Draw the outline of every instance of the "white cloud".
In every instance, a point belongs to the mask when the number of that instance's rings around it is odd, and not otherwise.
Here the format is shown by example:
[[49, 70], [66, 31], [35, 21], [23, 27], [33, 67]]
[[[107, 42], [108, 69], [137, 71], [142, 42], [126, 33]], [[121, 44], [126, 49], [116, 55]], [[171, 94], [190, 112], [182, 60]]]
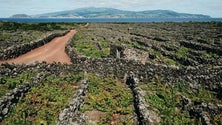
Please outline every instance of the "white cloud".
[[155, 0], [135, 0], [131, 1], [127, 0], [93, 0], [95, 1], [89, 0], [80, 0], [82, 1], [76, 0], [71, 0], [69, 1], [73, 1], [72, 2], [75, 7], [76, 4], [76, 7], [74, 8], [85, 7], [91, 6], [98, 7], [110, 7], [124, 9], [128, 9], [132, 10], [131, 9], [135, 10], [148, 9], [153, 6], [162, 6], [163, 4], [171, 2], [172, 0], [157, 1]]

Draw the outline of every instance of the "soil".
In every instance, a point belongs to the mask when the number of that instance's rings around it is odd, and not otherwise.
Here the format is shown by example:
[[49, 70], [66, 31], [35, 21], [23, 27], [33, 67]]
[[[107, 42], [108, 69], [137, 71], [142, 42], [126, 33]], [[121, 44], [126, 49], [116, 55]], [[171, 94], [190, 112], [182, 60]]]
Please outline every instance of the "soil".
[[85, 114], [89, 119], [90, 120], [95, 122], [99, 122], [97, 121], [101, 120], [101, 117], [102, 119], [105, 115], [105, 113], [100, 111], [94, 110], [92, 111], [86, 111]]
[[28, 64], [33, 63], [37, 61], [38, 62], [42, 62], [44, 61], [48, 63], [58, 62], [62, 63], [71, 64], [71, 61], [67, 54], [65, 52], [65, 47], [68, 41], [76, 32], [76, 30], [72, 30], [69, 32], [64, 36], [55, 38], [50, 42], [44, 45], [29, 52], [18, 57], [14, 59], [10, 59], [5, 61], [0, 61], [0, 64], [4, 63], [8, 62], [6, 63], [24, 64]]

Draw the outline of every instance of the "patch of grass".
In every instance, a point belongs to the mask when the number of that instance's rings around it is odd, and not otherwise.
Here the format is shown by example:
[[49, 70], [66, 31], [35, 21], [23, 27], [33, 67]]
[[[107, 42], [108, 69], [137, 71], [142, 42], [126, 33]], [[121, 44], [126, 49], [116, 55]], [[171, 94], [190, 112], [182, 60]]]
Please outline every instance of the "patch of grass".
[[[140, 87], [147, 92], [146, 99], [147, 102], [159, 110], [161, 115], [162, 115], [162, 119], [161, 124], [196, 124], [195, 119], [191, 118], [189, 114], [181, 112], [180, 109], [182, 105], [181, 99], [181, 95], [183, 95], [190, 99], [191, 99], [192, 103], [194, 101], [200, 102], [213, 103], [222, 104], [221, 100], [217, 98], [215, 93], [209, 90], [207, 90], [202, 87], [201, 87], [196, 91], [198, 92], [193, 92], [189, 85], [185, 85], [184, 83], [178, 82], [171, 85], [163, 84], [162, 85], [161, 80], [157, 79], [150, 83], [142, 85]], [[222, 116], [218, 115], [214, 118], [216, 120], [215, 121], [219, 122], [221, 117]]]
[[167, 58], [166, 57], [165, 61], [167, 64], [172, 65], [179, 65], [178, 62], [175, 61], [171, 59]]
[[137, 47], [144, 48], [146, 47], [140, 44], [136, 41], [129, 41], [127, 45], [129, 46], [127, 47]]
[[198, 88], [196, 92], [193, 92], [191, 88], [190, 89], [189, 85], [185, 85], [184, 83], [181, 83], [177, 82], [179, 83], [174, 83], [174, 87], [173, 89], [178, 92], [181, 93], [192, 100], [193, 101], [203, 102], [208, 103], [218, 103], [222, 104], [222, 101], [219, 99], [217, 97], [215, 92], [208, 90], [203, 87], [202, 86]]
[[[104, 58], [109, 56], [110, 50], [108, 42], [107, 42], [103, 40], [92, 40], [92, 38], [88, 38], [84, 36], [82, 32], [80, 30], [80, 33], [77, 33], [73, 42], [73, 47], [80, 53], [88, 57], [97, 58]], [[99, 44], [101, 47], [103, 48], [99, 48]]]
[[178, 57], [187, 57], [188, 55], [188, 48], [187, 48], [183, 46], [181, 46], [177, 52], [178, 53], [176, 53]]
[[10, 35], [3, 31], [2, 32], [0, 35], [0, 39], [2, 40], [5, 40], [10, 39]]
[[43, 79], [35, 86], [31, 88], [30, 92], [28, 92], [24, 98], [20, 99], [16, 107], [12, 109], [8, 117], [4, 119], [2, 123], [3, 125], [10, 124], [15, 124], [13, 125], [20, 124], [24, 125], [37, 124], [41, 124], [45, 125], [50, 124], [55, 124], [55, 123], [58, 118], [59, 113], [64, 109], [66, 105], [68, 105], [70, 99], [72, 98], [75, 91], [78, 87], [76, 84], [83, 76], [80, 74], [76, 74], [78, 75], [71, 75], [62, 77], [53, 75], [50, 75]]
[[177, 66], [182, 65], [180, 64], [174, 60], [171, 59], [164, 56], [159, 52], [154, 50], [155, 49], [150, 48], [149, 51], [155, 55], [156, 55], [156, 58], [152, 61], [155, 62], [164, 62], [166, 64], [171, 65], [175, 65]]
[[34, 72], [28, 71], [30, 72], [25, 72], [21, 74], [14, 78], [8, 77], [9, 76], [4, 76], [0, 77], [0, 79], [2, 83], [0, 85], [0, 97], [4, 96], [5, 94], [11, 90], [12, 90], [20, 85], [21, 85], [27, 82], [30, 82], [30, 78], [36, 75], [36, 72]]
[[[134, 110], [133, 105], [133, 96], [131, 90], [123, 85], [124, 84], [119, 83], [113, 79], [107, 78], [102, 79], [93, 75], [89, 75], [88, 77], [89, 79], [88, 92], [85, 98], [85, 102], [84, 106], [80, 109], [82, 112], [96, 110], [103, 112], [107, 113], [106, 114], [98, 123], [99, 124], [108, 124], [110, 121], [113, 114], [116, 114], [123, 115], [129, 118], [133, 115]], [[120, 124], [127, 119], [122, 119]]]
[[143, 89], [146, 90], [148, 94], [145, 97], [146, 101], [154, 107], [160, 111], [161, 117], [161, 123], [159, 124], [195, 124], [195, 119], [190, 118], [188, 113], [181, 113], [179, 110], [179, 106], [181, 106], [180, 97], [180, 96], [175, 89], [170, 88], [169, 86], [158, 83], [147, 83], [149, 84], [139, 86]]
[[[183, 95], [189, 98], [193, 101], [222, 104], [222, 101], [215, 96], [217, 95], [213, 92], [205, 89], [201, 87], [196, 91], [198, 92], [193, 92], [191, 88], [183, 83], [178, 82], [173, 84], [173, 86], [161, 83], [161, 79], [157, 79], [152, 82], [147, 84], [141, 85], [140, 87], [147, 92], [146, 99], [147, 102], [151, 105], [159, 110], [161, 115], [161, 120], [162, 118], [161, 124], [198, 124], [196, 123], [200, 120], [194, 120], [196, 119], [190, 117], [188, 113], [181, 112], [180, 110], [181, 106], [182, 108], [181, 95]], [[212, 119], [217, 123], [220, 123], [221, 118], [220, 114], [216, 116]]]
[[206, 51], [201, 51], [201, 57], [206, 58], [217, 58], [219, 56], [217, 54], [210, 52], [209, 53]]
[[89, 44], [85, 43], [87, 44], [80, 44], [75, 46], [76, 50], [82, 54], [83, 54], [88, 57], [97, 58], [107, 57], [109, 54], [109, 49], [99, 50], [97, 46], [93, 44]]

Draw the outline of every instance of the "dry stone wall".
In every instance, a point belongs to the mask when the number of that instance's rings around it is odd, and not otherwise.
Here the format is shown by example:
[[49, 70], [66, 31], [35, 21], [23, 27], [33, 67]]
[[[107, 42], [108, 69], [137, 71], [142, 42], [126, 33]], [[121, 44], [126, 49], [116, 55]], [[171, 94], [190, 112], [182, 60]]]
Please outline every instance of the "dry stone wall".
[[74, 39], [75, 39], [75, 35], [73, 35], [69, 40], [67, 43], [67, 45], [65, 47], [65, 51], [67, 54], [68, 55], [74, 57], [78, 57], [81, 55], [76, 51], [78, 50], [73, 49], [72, 45], [71, 45]]
[[[131, 72], [135, 75], [134, 78], [138, 78], [139, 82], [148, 82], [155, 78], [163, 78], [162, 80], [167, 82], [185, 81], [191, 85], [193, 85], [195, 81], [199, 84], [205, 84], [210, 87], [211, 85], [216, 87], [221, 86], [222, 76], [221, 67], [208, 68], [204, 67], [192, 67], [188, 68], [182, 67], [173, 67], [162, 65], [153, 64], [147, 63], [144, 65], [135, 61], [131, 61], [123, 59], [115, 59], [111, 58], [101, 59], [94, 59], [83, 57], [81, 58], [72, 58], [73, 64], [69, 65], [61, 65], [58, 63], [49, 64], [45, 63], [38, 63], [30, 65], [15, 65], [3, 64], [1, 67], [0, 73], [5, 75], [8, 71], [9, 73], [7, 74], [13, 77], [22, 72], [28, 70], [35, 69], [40, 70], [41, 74], [37, 76], [34, 81], [41, 79], [45, 75], [53, 73], [53, 74], [58, 75], [63, 71], [66, 71], [71, 73], [87, 71], [89, 73], [93, 73], [98, 75], [102, 77], [108, 77], [117, 78], [124, 81]], [[73, 97], [73, 99], [70, 104], [61, 112], [58, 124], [75, 123], [84, 124], [85, 117], [78, 117], [82, 114], [78, 112], [79, 107], [83, 104], [83, 99], [87, 84], [83, 84], [81, 88]], [[11, 93], [7, 94], [4, 98], [0, 99], [0, 117], [3, 118], [6, 116], [10, 106], [14, 106], [17, 102], [12, 100], [23, 96], [29, 90], [31, 86], [20, 87], [23, 89], [13, 90], [12, 95]], [[148, 112], [144, 112], [144, 108], [151, 108], [144, 102], [144, 92], [137, 85], [133, 85], [132, 90], [134, 92], [136, 101], [141, 115], [140, 121], [142, 122], [148, 119], [151, 123], [155, 120], [158, 121], [158, 117], [153, 117], [154, 110]], [[205, 112], [199, 112], [198, 108], [202, 110], [199, 111], [218, 111], [217, 110], [221, 111], [221, 105], [219, 108], [210, 106], [201, 105], [197, 105], [195, 109], [187, 109], [188, 111], [192, 111], [196, 114], [200, 114]], [[202, 119], [205, 119], [204, 115], [201, 115]], [[203, 120], [207, 123], [207, 119]], [[222, 90], [219, 88], [218, 92]], [[153, 115], [149, 115], [150, 112]], [[22, 93], [24, 94], [17, 94]]]
[[[18, 102], [20, 98], [24, 97], [26, 93], [30, 90], [32, 86], [38, 83], [41, 78], [45, 74], [38, 73], [38, 75], [37, 76], [32, 78], [31, 82], [27, 83], [25, 83], [22, 85], [20, 85], [16, 88], [7, 93], [6, 94], [6, 95], [1, 98], [0, 99], [0, 123], [3, 119], [3, 118], [7, 116], [10, 111]], [[5, 64], [6, 65], [1, 66], [2, 71], [1, 69], [0, 75], [3, 74], [11, 77], [15, 77], [19, 74], [24, 71], [24, 69], [26, 70], [32, 66], [23, 67], [25, 66], [18, 66], [18, 68], [14, 68], [17, 67], [13, 65], [9, 65]], [[8, 71], [13, 73], [11, 74], [6, 74], [4, 73]]]
[[190, 41], [180, 41], [180, 44], [188, 48], [191, 48], [195, 50], [205, 50], [209, 52], [215, 53], [221, 56], [222, 56], [222, 51], [220, 47], [211, 47], [206, 44], [192, 42]]
[[138, 62], [130, 60], [120, 59], [107, 58], [103, 59], [94, 59], [85, 57], [79, 58], [72, 57], [71, 60], [77, 69], [88, 72], [97, 74], [104, 77], [111, 77], [120, 79], [124, 79], [125, 74], [131, 72], [135, 73], [137, 78], [139, 78], [140, 82], [146, 83], [150, 82], [154, 79], [160, 79], [163, 81], [170, 83], [178, 82], [182, 82], [190, 84], [197, 84], [206, 85], [206, 87], [215, 88], [216, 88], [221, 85], [222, 77], [222, 67], [218, 66], [218, 67], [209, 68], [201, 66], [197, 67], [182, 67], [170, 66], [157, 64], [145, 63], [147, 64], [142, 64]]
[[153, 108], [146, 102], [145, 98], [146, 92], [141, 89], [138, 85], [137, 80], [137, 78], [135, 78], [133, 73], [132, 72], [128, 74], [126, 79], [126, 83], [132, 91], [133, 92], [134, 100], [134, 105], [137, 115], [139, 123], [139, 124], [144, 125], [154, 125], [159, 123], [161, 118], [160, 117], [157, 110]]
[[[34, 86], [39, 83], [39, 81], [43, 79], [48, 75], [55, 74], [56, 76], [61, 74], [62, 73], [66, 72], [73, 73], [78, 73], [82, 71], [77, 70], [71, 65], [66, 65], [68, 64], [61, 65], [60, 63], [56, 63], [48, 64], [45, 62], [42, 63], [38, 63], [27, 65], [22, 65], [8, 64], [4, 64], [0, 65], [0, 79], [2, 75], [3, 76], [16, 77], [24, 72], [31, 71], [37, 72], [37, 74], [36, 76], [31, 78], [29, 83], [25, 83], [22, 85], [21, 85], [7, 93], [6, 95], [1, 98], [0, 99], [0, 122], [6, 117], [12, 108], [18, 103], [19, 99], [25, 96], [27, 92], [31, 89], [32, 86]], [[78, 94], [74, 97], [78, 97], [79, 98], [82, 93], [83, 95], [82, 90], [84, 93], [86, 88], [84, 88], [87, 86], [83, 86], [77, 93]], [[78, 100], [73, 99], [73, 103], [76, 101], [75, 103], [81, 104], [82, 103], [81, 100], [76, 99]]]
[[[2, 69], [0, 70], [0, 74], [4, 74], [8, 73], [16, 76], [17, 72], [19, 73], [28, 68], [32, 67], [44, 69], [43, 74], [49, 73], [60, 74], [60, 69], [64, 70], [67, 69], [73, 73], [76, 72], [86, 72], [95, 74], [102, 77], [107, 77], [116, 78], [121, 80], [125, 80], [126, 76], [132, 72], [133, 72], [135, 78], [138, 78], [138, 83], [148, 83], [156, 79], [160, 80], [167, 83], [182, 82], [189, 85], [194, 88], [200, 85], [204, 86], [208, 89], [215, 90], [219, 94], [218, 97], [222, 99], [221, 89], [222, 91], [222, 66], [206, 67], [202, 66], [186, 67], [169, 66], [160, 64], [146, 63], [141, 63], [137, 61], [125, 59], [121, 58], [123, 53], [122, 52], [123, 48], [116, 46], [116, 49], [111, 47], [111, 52], [110, 57], [114, 58], [100, 58], [100, 59], [84, 57], [80, 56], [78, 52], [72, 48], [71, 43], [74, 39], [74, 35], [69, 41], [65, 49], [66, 52], [69, 56], [73, 64], [69, 65], [52, 64], [40, 63], [32, 65], [10, 65], [4, 64]], [[87, 86], [85, 83], [81, 88], [74, 96], [68, 107], [62, 111], [59, 117], [58, 125], [73, 123], [74, 124], [78, 124], [78, 120], [75, 116], [79, 115], [78, 113], [79, 108], [84, 102], [83, 98], [85, 94]], [[15, 57], [28, 51], [32, 49], [40, 46], [44, 44], [57, 36], [63, 35], [66, 33], [57, 34], [51, 35], [44, 39], [37, 42], [34, 42], [27, 45], [15, 46], [15, 48], [10, 48], [6, 50], [0, 54], [0, 59], [5, 59]], [[16, 89], [11, 92], [1, 99], [0, 100], [0, 120], [7, 115], [9, 107], [15, 105], [16, 101], [13, 100], [23, 96], [30, 88], [29, 83]], [[143, 91], [136, 85], [133, 85], [131, 89], [135, 95], [135, 102], [137, 103], [138, 109], [141, 115], [142, 124], [145, 124], [146, 120], [149, 119], [148, 123], [153, 123], [148, 114], [144, 110], [144, 108], [149, 108], [149, 106], [145, 103]], [[201, 104], [195, 107], [197, 107], [192, 111], [196, 114], [200, 114], [204, 112], [199, 112], [198, 107], [203, 111], [211, 110], [216, 112], [217, 110], [221, 111], [221, 105], [215, 106]], [[208, 121], [202, 114], [202, 118], [206, 120], [205, 125]], [[216, 50], [218, 54], [221, 54], [220, 50]], [[152, 120], [159, 121], [157, 117]], [[193, 109], [187, 109], [191, 111]]]
[[[68, 125], [73, 124], [78, 125], [85, 124], [85, 118], [79, 111], [80, 107], [84, 104], [84, 99], [87, 89], [88, 83], [87, 85], [87, 80], [85, 79], [81, 81], [81, 85], [82, 84], [79, 90], [74, 94], [73, 98], [67, 107], [67, 108], [64, 109], [59, 115], [59, 119], [56, 124], [57, 125]], [[81, 115], [82, 117], [82, 118], [80, 117]]]
[[4, 97], [0, 98], [0, 123], [2, 119], [6, 116], [7, 116], [7, 115], [12, 107], [18, 102], [19, 98], [23, 97], [29, 90], [31, 88], [30, 85], [31, 84], [24, 84], [26, 85], [22, 85], [17, 88], [16, 88], [10, 92], [5, 95]]

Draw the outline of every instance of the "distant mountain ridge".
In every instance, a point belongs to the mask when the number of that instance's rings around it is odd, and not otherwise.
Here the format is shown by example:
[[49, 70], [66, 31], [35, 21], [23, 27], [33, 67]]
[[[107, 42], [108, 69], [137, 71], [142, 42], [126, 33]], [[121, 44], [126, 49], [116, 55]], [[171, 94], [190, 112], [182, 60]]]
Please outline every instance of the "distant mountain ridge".
[[[138, 11], [128, 11], [110, 8], [97, 8], [92, 7], [88, 8], [83, 8], [72, 10], [56, 12], [50, 13], [48, 13], [36, 15], [29, 16], [35, 18], [211, 18], [211, 17], [207, 15], [197, 14], [179, 13], [175, 12], [176, 11], [164, 10], [156, 10]], [[17, 15], [19, 15], [18, 13]], [[12, 17], [14, 17], [13, 15]]]
[[16, 15], [12, 15], [11, 18], [30, 18], [31, 16], [24, 14], [14, 14]]

